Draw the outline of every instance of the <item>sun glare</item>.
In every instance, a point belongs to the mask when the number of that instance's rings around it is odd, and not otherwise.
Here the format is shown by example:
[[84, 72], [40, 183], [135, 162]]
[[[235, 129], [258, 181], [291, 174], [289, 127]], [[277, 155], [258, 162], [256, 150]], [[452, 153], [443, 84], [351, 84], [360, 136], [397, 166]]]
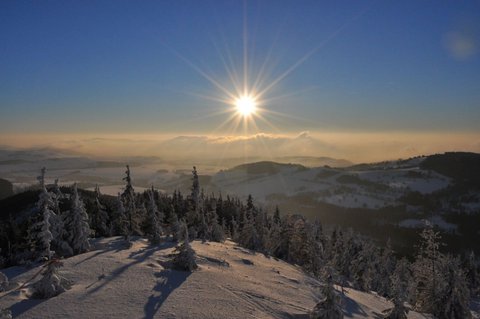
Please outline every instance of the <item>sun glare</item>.
[[256, 101], [253, 97], [249, 96], [244, 96], [237, 98], [235, 101], [235, 106], [238, 113], [245, 117], [249, 116], [255, 113], [257, 108], [256, 106], [257, 102]]

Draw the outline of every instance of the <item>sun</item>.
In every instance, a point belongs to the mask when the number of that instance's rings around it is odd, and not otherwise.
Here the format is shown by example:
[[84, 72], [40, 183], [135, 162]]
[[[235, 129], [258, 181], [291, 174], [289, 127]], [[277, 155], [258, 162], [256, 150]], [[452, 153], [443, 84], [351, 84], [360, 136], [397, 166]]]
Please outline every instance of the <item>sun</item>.
[[255, 98], [251, 96], [246, 95], [238, 98], [234, 101], [234, 104], [236, 108], [237, 113], [245, 117], [255, 114], [255, 113], [257, 109], [257, 102]]

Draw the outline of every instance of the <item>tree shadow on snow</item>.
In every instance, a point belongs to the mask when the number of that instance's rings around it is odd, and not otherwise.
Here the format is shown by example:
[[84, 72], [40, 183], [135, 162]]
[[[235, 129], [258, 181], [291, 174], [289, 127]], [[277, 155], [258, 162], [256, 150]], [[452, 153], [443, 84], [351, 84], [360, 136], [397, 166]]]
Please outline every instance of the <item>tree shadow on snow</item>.
[[344, 295], [342, 299], [342, 306], [343, 312], [345, 317], [353, 317], [356, 313], [356, 315], [367, 316], [367, 314], [359, 305], [356, 301]]
[[155, 274], [159, 279], [157, 285], [153, 288], [153, 292], [144, 307], [145, 319], [153, 319], [155, 315], [161, 307], [170, 294], [184, 282], [190, 276], [190, 272], [179, 271], [167, 269]]
[[80, 261], [75, 264], [76, 266], [81, 264], [98, 256], [110, 252], [114, 251], [118, 252], [127, 249], [127, 244], [123, 238], [121, 237], [120, 237], [113, 240], [112, 241], [102, 245], [96, 244], [96, 248], [94, 243], [94, 247], [90, 252], [96, 252]]
[[35, 307], [49, 299], [24, 299], [14, 304], [10, 307], [8, 308], [12, 313], [12, 317], [15, 318]]
[[[101, 284], [89, 291], [89, 294], [92, 294], [98, 291], [122, 274], [130, 267], [143, 262], [156, 252], [160, 248], [156, 247], [148, 247], [138, 251], [132, 252], [128, 258], [135, 260], [130, 263], [117, 268], [103, 278], [102, 277], [103, 282]], [[87, 287], [93, 286], [92, 284]]]

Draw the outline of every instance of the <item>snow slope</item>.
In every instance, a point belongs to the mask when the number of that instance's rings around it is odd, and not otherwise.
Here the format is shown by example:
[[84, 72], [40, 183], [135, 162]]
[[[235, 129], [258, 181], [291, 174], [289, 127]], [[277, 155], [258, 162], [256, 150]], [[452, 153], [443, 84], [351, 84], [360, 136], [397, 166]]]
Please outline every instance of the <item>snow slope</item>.
[[[191, 244], [196, 251], [199, 270], [192, 273], [176, 271], [169, 268], [170, 255], [174, 249], [174, 244], [169, 242], [153, 247], [145, 239], [136, 239], [131, 249], [124, 249], [121, 237], [96, 240], [94, 251], [66, 259], [61, 271], [64, 276], [74, 281], [73, 288], [58, 296], [47, 300], [29, 299], [31, 282], [24, 288], [0, 294], [0, 308], [10, 308], [15, 318], [243, 318], [308, 318], [308, 312], [316, 303], [318, 281], [306, 275], [296, 266], [244, 249], [229, 241], [222, 244], [195, 241]], [[375, 295], [347, 289], [343, 297], [343, 306], [346, 318], [376, 318], [380, 312], [390, 306], [389, 302]], [[40, 266], [28, 270], [22, 267], [13, 267], [2, 270], [10, 279], [12, 288], [18, 287], [40, 270]], [[411, 313], [409, 318], [426, 318], [421, 314]]]

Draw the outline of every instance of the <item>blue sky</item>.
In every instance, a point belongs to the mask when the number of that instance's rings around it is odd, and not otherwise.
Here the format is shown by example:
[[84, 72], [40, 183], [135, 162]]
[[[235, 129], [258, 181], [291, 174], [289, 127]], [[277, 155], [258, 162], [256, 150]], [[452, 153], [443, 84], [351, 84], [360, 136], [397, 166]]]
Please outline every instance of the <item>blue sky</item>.
[[257, 119], [258, 131], [270, 133], [292, 133], [304, 131], [365, 132], [479, 132], [480, 113], [480, 1], [189, 1], [0, 1], [0, 134], [76, 133], [188, 133], [203, 134], [232, 132], [229, 127], [219, 128], [229, 115], [216, 113], [230, 109], [231, 105], [208, 98], [225, 98], [225, 94], [198, 72], [203, 71], [230, 90], [232, 86], [222, 60], [238, 73], [242, 82], [244, 55], [244, 27], [247, 32], [248, 82], [252, 85], [263, 64], [265, 64], [264, 87], [294, 66], [298, 65], [263, 97], [269, 101], [260, 106], [266, 111], [261, 114], [271, 125]]

